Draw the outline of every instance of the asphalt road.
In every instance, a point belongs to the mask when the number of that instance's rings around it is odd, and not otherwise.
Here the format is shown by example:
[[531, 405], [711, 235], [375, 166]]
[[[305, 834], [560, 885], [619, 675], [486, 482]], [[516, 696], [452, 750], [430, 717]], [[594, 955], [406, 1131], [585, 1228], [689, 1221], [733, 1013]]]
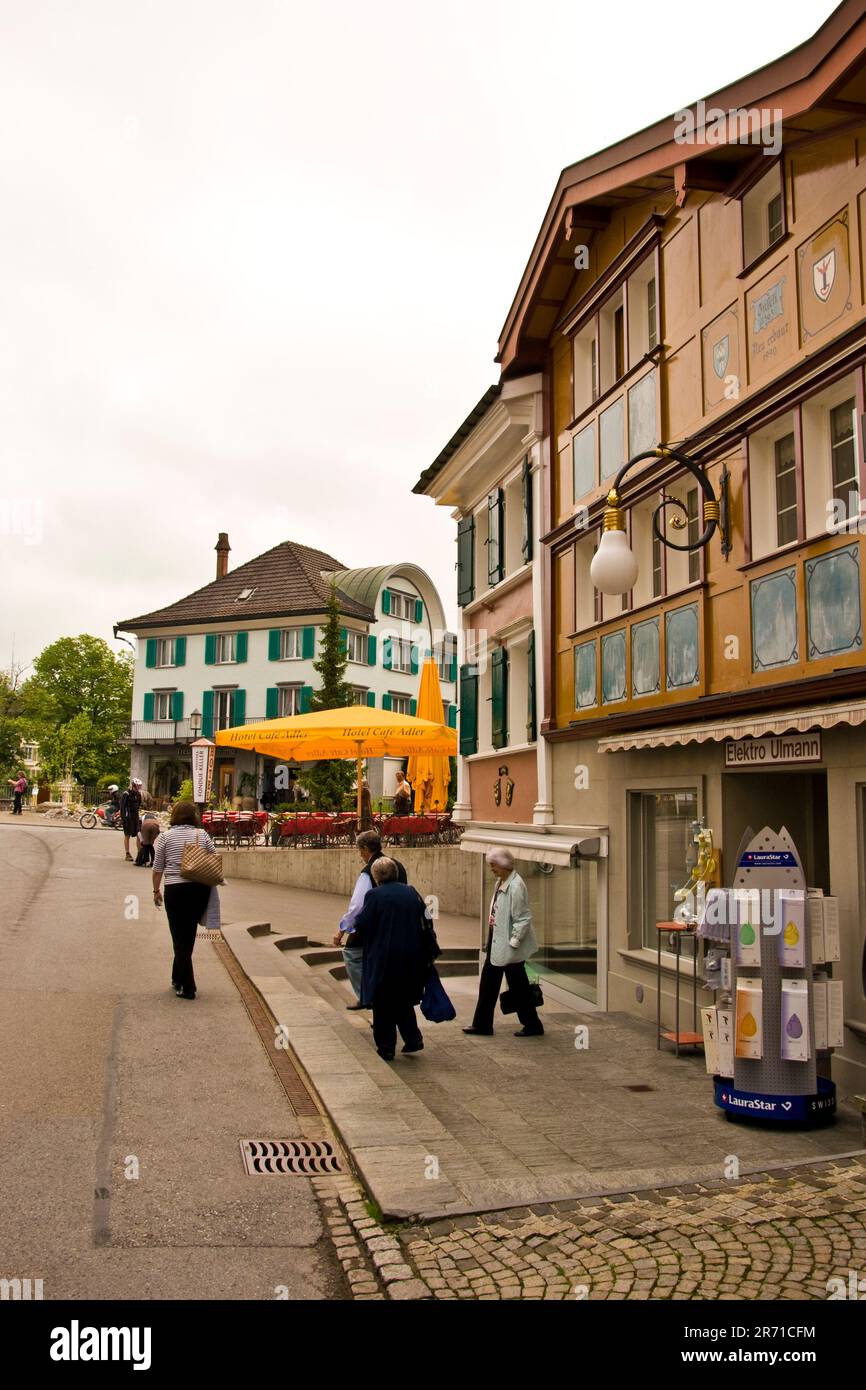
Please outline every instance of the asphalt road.
[[3, 815], [0, 834], [0, 1278], [43, 1278], [45, 1299], [318, 1299], [348, 1296], [307, 1178], [245, 1176], [238, 1145], [242, 1137], [293, 1137], [300, 1132], [236, 991], [209, 942], [197, 943], [195, 965], [199, 995], [195, 1002], [180, 1001], [169, 988], [171, 950], [165, 914], [152, 905], [150, 872], [125, 862], [119, 833], [22, 826]]

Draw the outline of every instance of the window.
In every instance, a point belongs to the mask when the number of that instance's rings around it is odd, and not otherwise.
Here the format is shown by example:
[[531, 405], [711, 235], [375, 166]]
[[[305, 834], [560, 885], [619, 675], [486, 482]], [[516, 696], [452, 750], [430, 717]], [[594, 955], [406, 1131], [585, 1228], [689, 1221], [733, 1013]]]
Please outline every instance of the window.
[[488, 584], [491, 588], [501, 581], [505, 575], [506, 544], [505, 519], [505, 493], [503, 487], [498, 487], [488, 496], [487, 509], [488, 528], [487, 551]]
[[220, 730], [232, 727], [233, 719], [233, 698], [234, 692], [230, 690], [215, 690], [214, 695], [214, 730]]
[[294, 716], [302, 713], [302, 685], [284, 685], [278, 687], [277, 706], [277, 716], [282, 718]]
[[252, 596], [255, 591], [255, 587], [244, 587], [238, 595], [236, 601], [246, 601]]
[[157, 639], [156, 650], [156, 660], [155, 665], [158, 667], [171, 667], [175, 665], [175, 639]]
[[412, 696], [391, 692], [391, 710], [395, 713], [403, 715], [410, 715]]
[[658, 537], [653, 532], [652, 537], [652, 598], [659, 598], [662, 594], [663, 588], [662, 546]]
[[411, 673], [412, 667], [412, 645], [410, 640], [393, 638], [391, 642], [391, 670], [403, 673]]
[[155, 722], [168, 721], [172, 720], [172, 697], [174, 692], [168, 691], [154, 692], [154, 718]]
[[236, 634], [217, 634], [215, 645], [215, 664], [230, 664], [236, 662]]
[[775, 441], [774, 448], [775, 497], [776, 506], [777, 540], [778, 546], [784, 546], [796, 540], [798, 535], [798, 521], [794, 434], [790, 433]]
[[782, 163], [780, 159], [743, 195], [741, 204], [743, 233], [744, 267], [748, 267], [785, 235], [785, 206], [782, 182]]
[[687, 862], [693, 848], [692, 825], [698, 818], [698, 798], [696, 789], [686, 789], [629, 792], [629, 938], [631, 947], [657, 949], [656, 923], [673, 920], [676, 903], [674, 893], [688, 878]]
[[295, 659], [300, 659], [302, 655], [302, 636], [303, 628], [295, 628], [283, 629], [280, 633], [280, 660]]
[[390, 615], [396, 619], [414, 622], [415, 618], [415, 597], [392, 589], [390, 593]]
[[579, 415], [598, 398], [598, 362], [596, 328], [596, 321], [594, 317], [574, 339], [573, 361], [575, 414]]
[[368, 692], [367, 688], [356, 687], [352, 686], [350, 693], [350, 704], [360, 706], [366, 706], [368, 702], [367, 698]]
[[452, 636], [448, 636], [444, 640], [436, 656], [438, 676], [441, 682], [452, 683], [456, 678], [456, 639]]
[[657, 309], [656, 288], [656, 281], [653, 275], [647, 283], [647, 329], [648, 351], [654, 350], [658, 343]]
[[[700, 533], [700, 526], [698, 500], [698, 489], [694, 488], [689, 490], [686, 497], [687, 519], [687, 537], [689, 545], [694, 545], [698, 540]], [[700, 556], [698, 550], [688, 553], [688, 575], [689, 583], [696, 582], [700, 576]]]
[[614, 363], [615, 379], [619, 379], [625, 372], [624, 311], [623, 305], [621, 305], [614, 311]]
[[859, 488], [855, 431], [855, 399], [849, 399], [830, 410], [830, 442], [833, 497], [842, 502], [849, 517], [857, 515], [859, 508], [858, 496]]
[[598, 351], [597, 338], [594, 331], [590, 341], [590, 361], [591, 383], [591, 403], [593, 403], [599, 398]]
[[599, 346], [598, 353], [599, 363], [600, 389], [603, 394], [624, 374], [626, 367], [624, 333], [624, 299], [622, 286], [599, 309]]
[[366, 665], [368, 664], [368, 641], [366, 633], [350, 630], [347, 633], [347, 658], [349, 662]]

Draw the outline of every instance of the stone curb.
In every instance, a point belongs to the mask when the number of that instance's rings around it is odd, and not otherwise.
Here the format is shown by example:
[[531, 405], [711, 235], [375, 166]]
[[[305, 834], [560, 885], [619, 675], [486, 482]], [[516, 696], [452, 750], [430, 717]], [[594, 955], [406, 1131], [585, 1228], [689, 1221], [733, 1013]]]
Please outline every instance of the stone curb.
[[[330, 1236], [355, 1300], [390, 1299], [397, 1301], [434, 1299], [433, 1291], [405, 1259], [403, 1246], [398, 1238], [384, 1229], [369, 1213], [363, 1187], [352, 1177], [313, 1178], [313, 1187], [322, 1208]], [[344, 1235], [347, 1225], [351, 1230], [351, 1236]]]

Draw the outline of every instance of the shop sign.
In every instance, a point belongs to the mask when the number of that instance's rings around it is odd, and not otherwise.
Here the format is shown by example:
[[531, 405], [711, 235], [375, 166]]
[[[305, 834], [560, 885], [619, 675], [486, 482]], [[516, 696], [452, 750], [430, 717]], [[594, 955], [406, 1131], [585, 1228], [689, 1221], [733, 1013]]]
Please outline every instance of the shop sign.
[[761, 736], [725, 741], [725, 768], [748, 770], [772, 766], [822, 762], [822, 735], [820, 731], [805, 734]]
[[191, 770], [193, 786], [193, 799], [198, 804], [204, 804], [209, 800], [211, 793], [216, 747], [214, 743], [209, 740], [203, 738], [194, 742], [191, 746]]

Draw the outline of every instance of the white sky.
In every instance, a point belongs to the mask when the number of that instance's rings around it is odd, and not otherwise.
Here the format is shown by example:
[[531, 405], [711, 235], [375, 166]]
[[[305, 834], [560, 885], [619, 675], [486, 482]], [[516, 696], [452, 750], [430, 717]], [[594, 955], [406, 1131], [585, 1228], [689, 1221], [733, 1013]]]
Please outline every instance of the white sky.
[[48, 641], [84, 630], [110, 638], [112, 622], [175, 600], [214, 577], [217, 533], [229, 532], [233, 566], [288, 538], [323, 548], [351, 566], [411, 558], [432, 574], [454, 622], [454, 527], [448, 512], [410, 490], [499, 371], [493, 361], [498, 335], [561, 168], [686, 105], [789, 50], [816, 30], [834, 6], [801, 0], [763, 6], [744, 0], [685, 9], [677, 3], [482, 0], [305, 4], [289, 0], [0, 0], [0, 665], [31, 660]]

